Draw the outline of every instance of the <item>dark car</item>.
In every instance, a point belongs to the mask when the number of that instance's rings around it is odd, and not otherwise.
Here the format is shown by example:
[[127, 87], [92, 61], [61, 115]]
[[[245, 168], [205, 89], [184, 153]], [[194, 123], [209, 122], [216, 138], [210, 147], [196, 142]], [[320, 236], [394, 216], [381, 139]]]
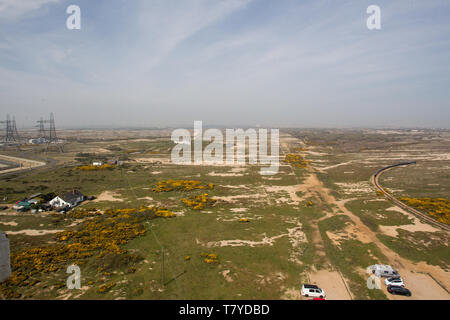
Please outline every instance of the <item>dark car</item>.
[[390, 285], [387, 287], [387, 291], [392, 294], [398, 295], [411, 296], [411, 291], [403, 287], [399, 286], [394, 286]]

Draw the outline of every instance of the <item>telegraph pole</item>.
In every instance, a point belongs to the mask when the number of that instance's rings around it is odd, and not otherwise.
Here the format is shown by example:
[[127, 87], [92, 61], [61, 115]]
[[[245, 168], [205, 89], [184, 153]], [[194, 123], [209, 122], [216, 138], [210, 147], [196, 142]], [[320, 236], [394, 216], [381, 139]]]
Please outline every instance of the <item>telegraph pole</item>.
[[164, 247], [162, 247], [162, 261], [161, 276], [161, 283], [164, 288]]

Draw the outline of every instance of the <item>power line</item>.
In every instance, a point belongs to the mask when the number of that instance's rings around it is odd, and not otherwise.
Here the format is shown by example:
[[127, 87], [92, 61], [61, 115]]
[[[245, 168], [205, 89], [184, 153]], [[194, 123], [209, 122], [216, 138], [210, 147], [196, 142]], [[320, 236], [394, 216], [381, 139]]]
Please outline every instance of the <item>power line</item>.
[[[161, 282], [162, 286], [165, 286], [164, 279], [164, 275], [165, 255], [166, 257], [165, 249], [161, 242], [157, 236], [150, 222], [147, 222], [147, 224], [161, 250], [161, 264], [162, 262], [161, 271]], [[127, 185], [127, 189], [131, 191], [133, 195], [136, 200], [138, 206], [136, 207], [140, 208], [140, 201], [133, 189], [131, 185], [127, 175], [123, 173], [123, 168], [121, 168], [121, 174], [124, 179], [126, 178]], [[170, 264], [167, 260], [167, 265], [172, 276], [172, 279], [166, 283], [166, 284], [174, 280], [177, 288], [182, 294], [184, 298], [184, 291], [181, 287], [181, 291], [176, 277], [175, 276]]]

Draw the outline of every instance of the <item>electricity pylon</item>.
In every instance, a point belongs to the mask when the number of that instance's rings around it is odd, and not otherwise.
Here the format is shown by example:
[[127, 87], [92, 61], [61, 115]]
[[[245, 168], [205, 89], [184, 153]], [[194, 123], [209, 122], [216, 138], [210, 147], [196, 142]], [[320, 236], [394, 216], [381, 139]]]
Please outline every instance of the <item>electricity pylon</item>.
[[0, 121], [0, 123], [6, 123], [5, 134], [3, 138], [3, 149], [10, 145], [16, 145], [19, 149], [19, 138], [15, 122], [15, 118], [12, 122], [10, 119], [10, 115], [8, 114], [7, 113], [6, 121]]
[[46, 138], [46, 134], [44, 126], [44, 121], [42, 117], [41, 116], [40, 120], [37, 121], [38, 124], [39, 122], [39, 136], [38, 138], [43, 140], [44, 142]]
[[60, 144], [57, 138], [56, 133], [55, 122], [53, 113], [50, 113], [50, 120], [46, 120], [43, 122], [48, 122], [50, 123], [49, 134], [49, 138], [47, 142], [45, 151], [47, 152], [48, 148], [51, 143], [54, 143], [58, 148], [61, 153], [63, 152], [62, 146]]

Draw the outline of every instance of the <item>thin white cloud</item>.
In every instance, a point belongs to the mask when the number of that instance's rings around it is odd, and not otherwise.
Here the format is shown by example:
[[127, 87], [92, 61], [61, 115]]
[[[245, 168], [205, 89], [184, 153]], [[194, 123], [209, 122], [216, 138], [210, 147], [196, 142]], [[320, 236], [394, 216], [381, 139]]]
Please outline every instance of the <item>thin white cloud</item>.
[[35, 11], [48, 4], [57, 3], [61, 0], [0, 0], [0, 18], [4, 20], [13, 20], [29, 13]]

